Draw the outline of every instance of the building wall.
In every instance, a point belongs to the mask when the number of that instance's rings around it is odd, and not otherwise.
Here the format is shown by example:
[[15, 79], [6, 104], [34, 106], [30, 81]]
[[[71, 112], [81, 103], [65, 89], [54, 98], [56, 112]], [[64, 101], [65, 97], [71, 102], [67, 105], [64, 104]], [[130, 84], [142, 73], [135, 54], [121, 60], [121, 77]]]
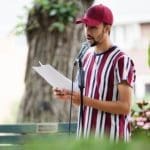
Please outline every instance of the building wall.
[[133, 23], [131, 24], [127, 24], [117, 25], [114, 27], [111, 35], [114, 43], [115, 43], [132, 58], [135, 64], [136, 72], [137, 76], [136, 85], [136, 95], [137, 99], [141, 99], [147, 94], [149, 94], [150, 96], [150, 93], [146, 93], [146, 86], [150, 84], [150, 68], [148, 67], [147, 58], [147, 51], [150, 40], [150, 23], [143, 23], [139, 24], [137, 23]]
[[142, 23], [140, 24], [141, 28], [141, 36], [145, 38], [146, 41], [147, 39], [150, 43], [150, 22], [146, 23]]

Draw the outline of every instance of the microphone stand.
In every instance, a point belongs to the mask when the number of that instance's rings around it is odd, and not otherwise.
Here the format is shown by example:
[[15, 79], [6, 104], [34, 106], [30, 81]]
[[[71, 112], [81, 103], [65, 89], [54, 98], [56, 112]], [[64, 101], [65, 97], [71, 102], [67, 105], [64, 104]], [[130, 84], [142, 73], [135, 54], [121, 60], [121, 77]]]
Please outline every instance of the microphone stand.
[[80, 90], [80, 108], [79, 123], [79, 127], [80, 125], [82, 130], [81, 135], [81, 136], [83, 135], [84, 119], [84, 112], [83, 107], [84, 109], [83, 102], [83, 95], [84, 83], [84, 79], [85, 73], [82, 66], [82, 62], [81, 60], [84, 55], [89, 48], [90, 47], [90, 43], [88, 42], [84, 42], [82, 45], [82, 46], [76, 60], [74, 61], [74, 65], [75, 67], [78, 62], [79, 67], [78, 82], [78, 86]]
[[85, 73], [83, 69], [82, 64], [81, 58], [80, 57], [78, 62], [79, 64], [79, 71], [78, 82], [78, 86], [80, 90], [80, 119], [79, 117], [80, 121], [79, 122], [81, 123], [82, 133], [81, 135], [83, 135], [83, 131], [84, 121], [84, 117], [83, 102], [83, 96], [84, 82], [84, 77]]

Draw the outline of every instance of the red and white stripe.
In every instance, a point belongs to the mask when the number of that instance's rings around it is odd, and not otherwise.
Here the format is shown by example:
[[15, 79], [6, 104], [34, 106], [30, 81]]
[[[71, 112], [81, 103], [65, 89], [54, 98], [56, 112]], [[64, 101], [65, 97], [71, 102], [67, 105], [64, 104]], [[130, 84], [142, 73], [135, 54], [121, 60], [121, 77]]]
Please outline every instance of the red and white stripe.
[[[118, 48], [115, 46], [103, 53], [99, 54], [94, 53], [94, 47], [87, 51], [83, 58], [83, 67], [85, 71], [85, 86], [84, 95], [101, 101], [117, 101], [118, 99], [118, 93], [117, 86], [122, 80], [126, 80], [131, 87], [133, 87], [135, 80], [135, 72], [134, 65], [131, 59], [124, 53]], [[116, 140], [121, 139], [128, 140], [129, 136], [128, 123], [128, 117], [124, 115], [120, 115], [112, 114], [98, 110], [95, 109], [87, 106], [84, 106], [84, 122], [83, 133], [84, 137], [88, 137], [91, 133], [96, 135], [94, 136], [98, 137], [102, 137], [106, 135], [110, 137], [110, 139]], [[82, 130], [81, 129], [81, 125], [78, 124], [77, 135], [80, 136]]]

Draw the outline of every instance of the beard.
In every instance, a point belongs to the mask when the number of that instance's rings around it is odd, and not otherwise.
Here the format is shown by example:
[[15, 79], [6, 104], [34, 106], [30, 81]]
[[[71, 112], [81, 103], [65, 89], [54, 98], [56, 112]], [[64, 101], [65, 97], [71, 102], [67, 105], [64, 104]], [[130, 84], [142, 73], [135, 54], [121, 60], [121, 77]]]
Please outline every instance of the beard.
[[93, 40], [92, 44], [91, 42], [91, 47], [95, 46], [99, 43], [97, 41]]
[[100, 44], [102, 44], [102, 36], [99, 36], [98, 40], [94, 39], [94, 38], [90, 40], [89, 41], [91, 47], [96, 46]]
[[92, 37], [88, 38], [87, 37], [88, 42], [89, 42], [91, 47], [95, 46], [99, 43]]
[[99, 37], [95, 38], [89, 35], [88, 34], [87, 39], [89, 42], [91, 47], [102, 44], [103, 43], [104, 31], [102, 31], [102, 33], [97, 36]]

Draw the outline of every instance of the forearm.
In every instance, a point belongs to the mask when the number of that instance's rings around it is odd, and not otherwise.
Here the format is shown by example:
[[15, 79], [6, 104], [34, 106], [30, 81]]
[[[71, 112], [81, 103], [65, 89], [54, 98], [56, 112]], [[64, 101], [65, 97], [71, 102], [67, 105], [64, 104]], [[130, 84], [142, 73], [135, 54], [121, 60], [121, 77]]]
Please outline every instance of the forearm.
[[92, 107], [101, 111], [102, 111], [110, 113], [118, 114], [122, 114], [126, 115], [129, 114], [130, 110], [130, 106], [129, 104], [124, 102], [125, 103], [118, 101], [120, 100], [116, 101], [102, 101], [93, 99], [91, 100], [92, 99], [88, 97], [84, 97], [84, 105]]
[[[122, 96], [122, 99], [115, 101], [111, 101], [107, 100], [103, 101], [95, 99], [90, 98], [86, 96], [85, 97], [84, 95], [83, 100], [84, 105], [97, 109], [101, 111], [107, 112], [110, 113], [118, 114], [122, 114], [126, 115], [129, 114], [130, 110], [131, 96], [126, 96], [126, 99], [125, 96]], [[63, 100], [71, 99], [71, 95], [72, 95], [72, 99], [74, 104], [80, 105], [80, 93], [76, 92], [71, 93], [70, 91], [64, 90], [63, 91], [55, 90], [55, 95], [59, 98]]]

